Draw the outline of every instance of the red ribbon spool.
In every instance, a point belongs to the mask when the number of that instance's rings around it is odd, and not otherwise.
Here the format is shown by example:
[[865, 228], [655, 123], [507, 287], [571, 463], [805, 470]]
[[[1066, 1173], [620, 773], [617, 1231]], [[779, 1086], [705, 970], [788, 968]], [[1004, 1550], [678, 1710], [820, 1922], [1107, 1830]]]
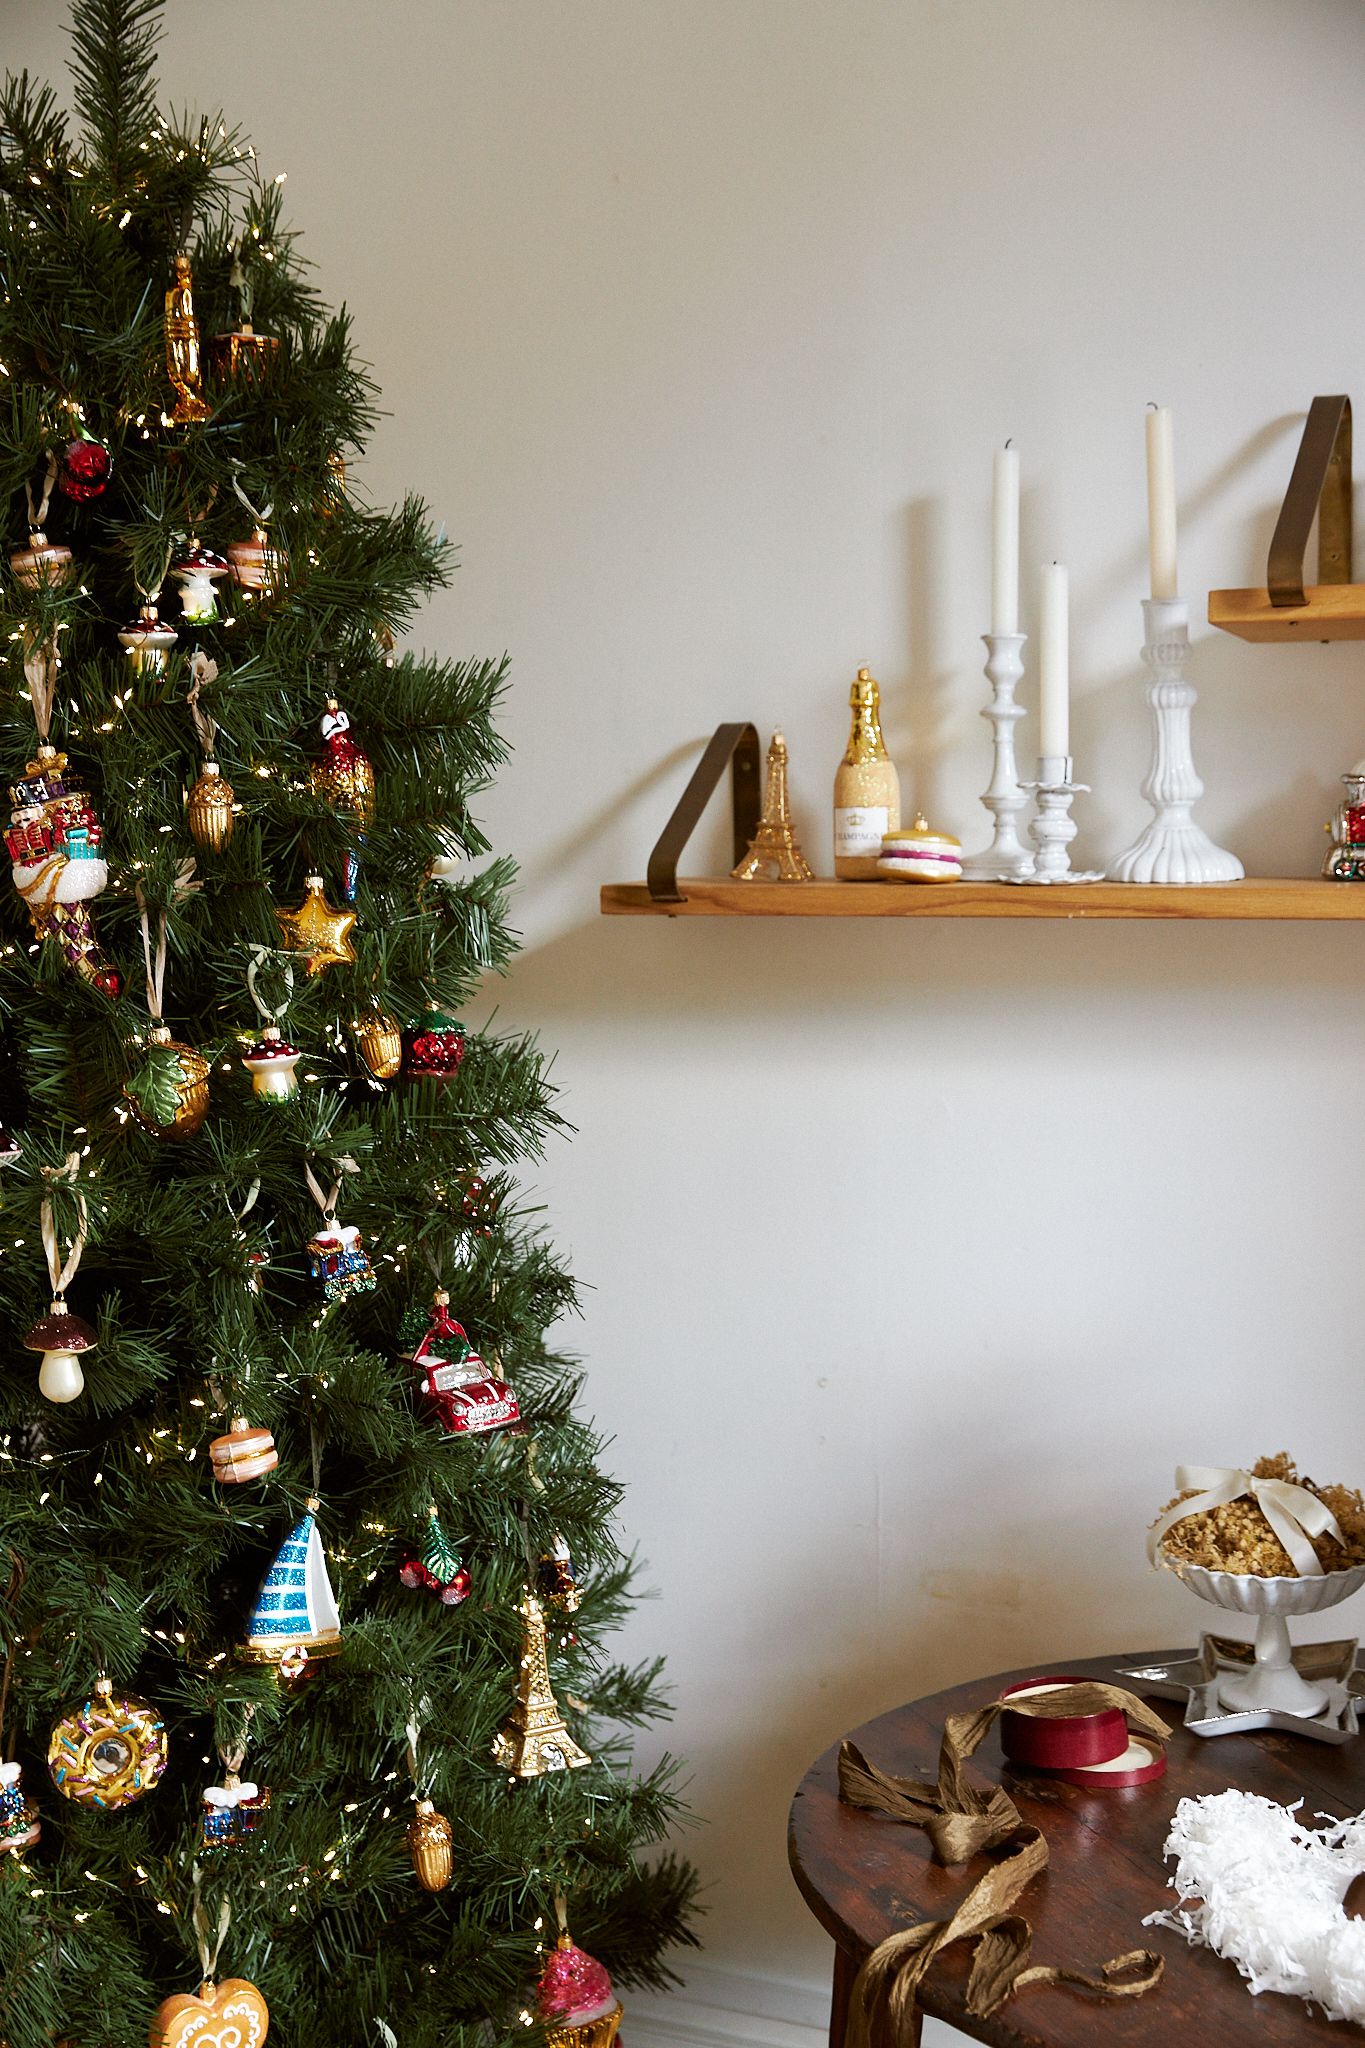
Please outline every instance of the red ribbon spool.
[[[1012, 1762], [1051, 1771], [1069, 1770], [1110, 1763], [1128, 1750], [1130, 1737], [1122, 1710], [1110, 1706], [1094, 1713], [1048, 1718], [1004, 1711], [999, 1719], [1002, 1751]], [[1005, 1689], [1000, 1698], [1007, 1700], [1013, 1695], [1088, 1683], [1082, 1678], [1063, 1675], [1050, 1675], [1022, 1681]]]

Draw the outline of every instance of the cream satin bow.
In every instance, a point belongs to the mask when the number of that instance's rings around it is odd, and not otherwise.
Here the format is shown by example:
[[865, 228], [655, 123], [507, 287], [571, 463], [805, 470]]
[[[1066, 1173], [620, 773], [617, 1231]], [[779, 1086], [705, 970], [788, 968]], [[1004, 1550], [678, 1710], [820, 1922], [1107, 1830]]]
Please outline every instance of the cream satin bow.
[[1160, 1544], [1167, 1530], [1186, 1517], [1211, 1510], [1248, 1493], [1255, 1499], [1301, 1577], [1323, 1576], [1323, 1568], [1308, 1539], [1328, 1532], [1344, 1545], [1343, 1534], [1333, 1514], [1318, 1497], [1301, 1485], [1279, 1480], [1261, 1479], [1243, 1469], [1194, 1466], [1176, 1468], [1175, 1483], [1179, 1490], [1198, 1489], [1195, 1497], [1180, 1502], [1157, 1519], [1148, 1534], [1148, 1558], [1155, 1565]]

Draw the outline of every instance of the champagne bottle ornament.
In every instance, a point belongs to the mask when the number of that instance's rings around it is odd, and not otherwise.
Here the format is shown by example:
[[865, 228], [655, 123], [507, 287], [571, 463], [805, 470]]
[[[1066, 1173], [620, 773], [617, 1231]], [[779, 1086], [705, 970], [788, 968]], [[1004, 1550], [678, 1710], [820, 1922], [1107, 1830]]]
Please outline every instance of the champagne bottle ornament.
[[197, 648], [189, 658], [190, 687], [185, 698], [203, 755], [201, 773], [186, 797], [187, 824], [193, 841], [204, 851], [221, 852], [231, 838], [234, 822], [234, 792], [222, 773], [215, 755], [218, 726], [201, 701], [201, 692], [218, 678], [218, 664], [207, 655]]
[[303, 1165], [308, 1188], [322, 1215], [322, 1226], [306, 1245], [312, 1278], [322, 1282], [324, 1298], [329, 1305], [341, 1302], [354, 1294], [375, 1290], [376, 1282], [358, 1227], [338, 1223], [337, 1203], [344, 1174], [358, 1172], [355, 1161], [344, 1155], [332, 1161], [338, 1172], [329, 1192], [325, 1194], [308, 1161]]
[[[52, 1296], [49, 1312], [28, 1330], [23, 1340], [25, 1348], [41, 1353], [38, 1386], [44, 1398], [60, 1406], [79, 1398], [85, 1385], [80, 1356], [97, 1348], [96, 1332], [87, 1322], [69, 1312], [65, 1295], [79, 1267], [88, 1228], [87, 1200], [76, 1185], [82, 1164], [80, 1152], [72, 1152], [61, 1167], [42, 1169], [50, 1185], [40, 1204], [40, 1230]], [[53, 1193], [57, 1187], [69, 1188], [77, 1222], [64, 1260], [56, 1224]]]
[[70, 967], [104, 995], [120, 994], [121, 978], [99, 947], [88, 903], [105, 888], [108, 878], [100, 823], [89, 797], [69, 768], [67, 758], [50, 744], [49, 734], [59, 664], [55, 632], [42, 636], [30, 631], [24, 637], [24, 670], [39, 740], [36, 756], [27, 763], [24, 776], [11, 786], [11, 825], [5, 836], [15, 885], [24, 902], [36, 937], [53, 940]]
[[117, 1810], [136, 1802], [157, 1787], [168, 1763], [164, 1725], [150, 1704], [136, 1695], [117, 1695], [108, 1677], [100, 1675], [88, 1699], [55, 1722], [49, 1738], [48, 1769], [58, 1792], [75, 1803], [105, 1811]]
[[[323, 754], [312, 766], [310, 783], [313, 793], [353, 821], [358, 842], [363, 842], [363, 833], [373, 818], [375, 785], [371, 764], [351, 732], [349, 716], [335, 697], [328, 697], [321, 723]], [[345, 856], [342, 891], [343, 900], [350, 905], [356, 898], [359, 870], [359, 852], [353, 847]]]
[[164, 296], [164, 331], [167, 373], [176, 395], [171, 417], [172, 424], [180, 425], [201, 422], [209, 417], [210, 409], [202, 397], [202, 368], [199, 330], [194, 307], [192, 275], [188, 251], [181, 249], [173, 258], [173, 283]]
[[287, 581], [288, 553], [273, 544], [268, 533], [268, 523], [274, 512], [273, 501], [258, 509], [244, 493], [238, 475], [233, 476], [233, 490], [254, 523], [250, 539], [229, 543], [227, 553], [232, 582], [250, 599], [264, 600], [279, 593]]
[[25, 492], [28, 515], [28, 546], [10, 553], [10, 569], [16, 583], [24, 591], [59, 590], [74, 580], [76, 571], [71, 549], [61, 545], [50, 543], [44, 530], [54, 484], [58, 476], [58, 459], [49, 451], [40, 498], [35, 502], [31, 482], [25, 481]]
[[[140, 883], [136, 889], [146, 973], [146, 994], [151, 1023], [142, 1061], [122, 1089], [133, 1119], [149, 1136], [179, 1142], [196, 1134], [205, 1122], [209, 1106], [209, 1062], [196, 1050], [173, 1039], [162, 1015], [167, 946], [167, 912], [159, 911], [156, 956], [152, 957], [148, 907]], [[201, 886], [192, 880], [193, 861], [181, 863], [172, 897], [174, 903]]]

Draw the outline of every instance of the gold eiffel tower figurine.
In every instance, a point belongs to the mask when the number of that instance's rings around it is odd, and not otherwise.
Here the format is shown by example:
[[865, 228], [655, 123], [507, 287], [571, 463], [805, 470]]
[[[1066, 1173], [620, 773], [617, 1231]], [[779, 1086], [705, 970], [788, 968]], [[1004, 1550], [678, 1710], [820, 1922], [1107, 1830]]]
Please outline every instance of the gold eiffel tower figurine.
[[518, 1609], [525, 1624], [516, 1703], [493, 1744], [494, 1761], [517, 1778], [527, 1779], [588, 1765], [592, 1760], [569, 1734], [549, 1681], [544, 1614], [537, 1598], [528, 1590]]
[[774, 732], [767, 754], [766, 787], [759, 825], [745, 856], [731, 872], [733, 880], [775, 879], [784, 882], [803, 882], [815, 879], [795, 838], [789, 812], [787, 747], [781, 731]]

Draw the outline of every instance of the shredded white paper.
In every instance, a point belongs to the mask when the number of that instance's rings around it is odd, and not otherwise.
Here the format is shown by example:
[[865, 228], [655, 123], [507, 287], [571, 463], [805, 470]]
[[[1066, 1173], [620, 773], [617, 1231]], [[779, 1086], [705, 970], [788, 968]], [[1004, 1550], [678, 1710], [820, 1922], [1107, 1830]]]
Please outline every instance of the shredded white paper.
[[1235, 1964], [1254, 1994], [1273, 1990], [1312, 2001], [1330, 2020], [1365, 2021], [1365, 1921], [1347, 1917], [1341, 1901], [1351, 1881], [1365, 1869], [1365, 1815], [1328, 1825], [1318, 1831], [1295, 1818], [1302, 1800], [1287, 1808], [1257, 1795], [1231, 1791], [1180, 1801], [1162, 1853], [1177, 1864], [1169, 1886], [1179, 1894], [1181, 1905], [1148, 1916], [1144, 1924], [1164, 1926]]

